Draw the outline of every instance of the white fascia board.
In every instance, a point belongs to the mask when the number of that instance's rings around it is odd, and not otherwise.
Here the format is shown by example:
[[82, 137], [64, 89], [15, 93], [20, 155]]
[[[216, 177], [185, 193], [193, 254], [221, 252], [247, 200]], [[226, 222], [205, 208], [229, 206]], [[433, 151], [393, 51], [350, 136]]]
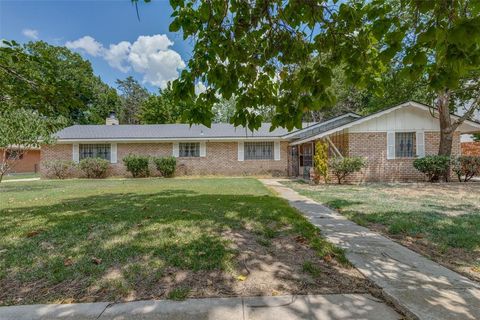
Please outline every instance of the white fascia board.
[[158, 142], [162, 143], [179, 142], [199, 142], [203, 141], [208, 142], [220, 142], [253, 141], [278, 141], [287, 140], [282, 137], [259, 137], [219, 138], [192, 138], [186, 137], [184, 138], [170, 138], [160, 139], [156, 138], [146, 139], [131, 139], [133, 138], [125, 139], [100, 139], [102, 138], [94, 139], [57, 139], [56, 143], [60, 144], [83, 143], [108, 143], [112, 142], [123, 143], [147, 143]]

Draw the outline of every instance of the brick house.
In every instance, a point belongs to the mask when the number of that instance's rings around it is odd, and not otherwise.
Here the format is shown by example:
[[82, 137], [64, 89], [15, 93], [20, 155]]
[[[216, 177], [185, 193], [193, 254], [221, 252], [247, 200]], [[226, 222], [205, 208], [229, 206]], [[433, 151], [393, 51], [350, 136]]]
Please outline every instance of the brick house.
[[15, 149], [8, 151], [4, 149], [0, 148], [0, 161], [1, 163], [6, 156], [12, 162], [12, 166], [11, 173], [36, 173], [39, 171], [40, 157], [41, 159], [40, 152], [40, 148], [31, 148], [24, 152], [19, 156], [10, 153], [15, 151]]
[[[289, 132], [281, 128], [270, 131], [270, 124], [263, 124], [256, 132], [249, 132], [245, 128], [235, 127], [229, 124], [212, 124], [211, 129], [201, 125], [174, 124], [152, 125], [118, 125], [118, 121], [113, 117], [107, 119], [107, 125], [77, 125], [66, 128], [57, 133], [57, 144], [48, 146], [42, 146], [42, 163], [49, 160], [60, 159], [78, 161], [87, 157], [99, 157], [107, 159], [111, 162], [111, 175], [127, 175], [121, 159], [130, 153], [157, 156], [173, 155], [177, 158], [178, 174], [259, 175], [304, 176], [308, 178], [313, 161], [314, 145], [316, 141], [321, 140], [328, 142], [330, 156], [361, 156], [367, 158], [367, 167], [352, 179], [356, 181], [407, 181], [422, 180], [423, 176], [412, 167], [413, 160], [417, 157], [437, 153], [439, 144], [439, 125], [433, 109], [428, 106], [410, 101], [364, 117], [350, 113], [308, 126], [302, 129]], [[453, 146], [453, 154], [460, 154], [460, 134], [480, 132], [480, 122], [466, 121], [455, 132]], [[46, 173], [41, 165], [41, 173]]]

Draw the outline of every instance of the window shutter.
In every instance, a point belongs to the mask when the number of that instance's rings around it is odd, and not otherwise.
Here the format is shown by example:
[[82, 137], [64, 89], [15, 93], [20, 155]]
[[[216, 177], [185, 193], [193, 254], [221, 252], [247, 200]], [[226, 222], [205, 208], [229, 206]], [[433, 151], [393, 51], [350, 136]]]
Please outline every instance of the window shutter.
[[240, 142], [238, 142], [238, 161], [244, 161], [244, 142], [242, 141]]
[[395, 132], [387, 132], [387, 159], [395, 159]]
[[112, 143], [110, 146], [111, 155], [110, 156], [110, 161], [112, 164], [117, 163], [117, 143]]
[[280, 160], [280, 141], [275, 141], [274, 144], [274, 160]]
[[416, 132], [416, 153], [417, 157], [421, 157], [420, 158], [425, 156], [425, 147], [424, 132], [420, 131], [418, 132]]
[[77, 163], [79, 162], [79, 144], [73, 144], [72, 155], [72, 160]]
[[206, 155], [206, 142], [200, 142], [200, 157], [205, 157]]
[[179, 143], [173, 143], [173, 156], [175, 157], [179, 157]]

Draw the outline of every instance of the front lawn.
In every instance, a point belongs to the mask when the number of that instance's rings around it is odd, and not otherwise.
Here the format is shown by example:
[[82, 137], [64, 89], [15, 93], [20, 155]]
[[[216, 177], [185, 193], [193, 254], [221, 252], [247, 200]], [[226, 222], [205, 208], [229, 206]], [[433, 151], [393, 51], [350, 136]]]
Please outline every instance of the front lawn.
[[28, 179], [39, 178], [41, 174], [37, 173], [14, 173], [16, 174], [5, 175], [2, 180], [13, 180], [24, 179]]
[[0, 304], [58, 303], [96, 301], [117, 301], [158, 298], [183, 299], [187, 297], [198, 297], [313, 293], [367, 292], [368, 284], [356, 270], [346, 266], [342, 252], [323, 240], [317, 230], [283, 200], [276, 197], [255, 179], [157, 179], [41, 181], [0, 184]]
[[299, 182], [285, 182], [285, 184], [303, 194], [330, 207], [337, 209], [344, 215], [359, 224], [381, 232], [422, 254], [474, 279], [480, 280], [480, 183], [420, 184], [377, 184], [355, 185], [323, 185], [313, 186]]

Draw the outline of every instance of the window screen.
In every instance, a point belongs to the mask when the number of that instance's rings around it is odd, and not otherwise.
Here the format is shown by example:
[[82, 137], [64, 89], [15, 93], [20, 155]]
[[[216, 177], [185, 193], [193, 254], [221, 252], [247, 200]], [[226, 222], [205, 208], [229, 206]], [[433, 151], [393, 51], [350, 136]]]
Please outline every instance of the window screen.
[[179, 143], [179, 157], [199, 157], [200, 155], [200, 143]]
[[245, 160], [274, 160], [274, 142], [244, 142], [244, 148]]
[[100, 158], [105, 159], [110, 161], [111, 157], [111, 155], [110, 144], [80, 144], [79, 147], [79, 159], [81, 160], [87, 158]]
[[415, 157], [416, 152], [415, 149], [415, 132], [396, 132], [395, 135], [395, 154], [396, 158], [410, 158]]

